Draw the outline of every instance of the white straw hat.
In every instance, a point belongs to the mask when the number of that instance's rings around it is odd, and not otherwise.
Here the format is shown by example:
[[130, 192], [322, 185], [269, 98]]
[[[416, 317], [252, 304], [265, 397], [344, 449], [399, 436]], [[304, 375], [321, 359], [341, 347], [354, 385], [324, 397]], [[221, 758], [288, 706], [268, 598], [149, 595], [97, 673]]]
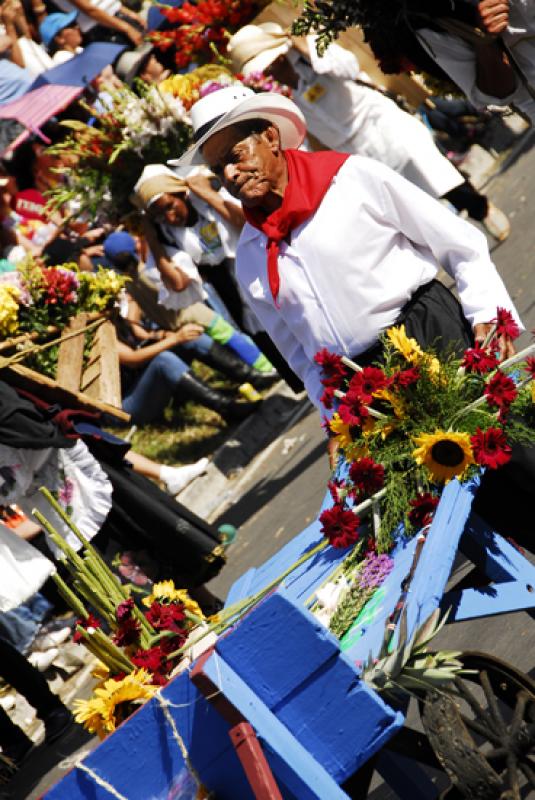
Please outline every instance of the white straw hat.
[[191, 118], [195, 143], [181, 158], [168, 161], [171, 166], [184, 166], [203, 163], [201, 148], [212, 135], [227, 127], [242, 121], [260, 119], [266, 120], [274, 124], [280, 132], [282, 149], [294, 149], [300, 146], [306, 134], [306, 124], [303, 114], [291, 100], [281, 94], [268, 92], [256, 93], [240, 84], [236, 84], [211, 93], [197, 101], [191, 108]]
[[292, 48], [292, 40], [279, 24], [271, 22], [256, 24], [245, 25], [230, 38], [227, 47], [227, 52], [231, 59], [233, 72], [240, 72], [247, 76], [255, 72], [262, 72], [280, 56], [285, 54]]

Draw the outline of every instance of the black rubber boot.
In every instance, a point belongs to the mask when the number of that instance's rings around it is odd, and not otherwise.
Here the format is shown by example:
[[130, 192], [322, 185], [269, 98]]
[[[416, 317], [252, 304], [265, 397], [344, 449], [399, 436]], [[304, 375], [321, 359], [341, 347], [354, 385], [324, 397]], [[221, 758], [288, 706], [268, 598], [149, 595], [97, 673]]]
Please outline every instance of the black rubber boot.
[[239, 383], [249, 382], [257, 389], [265, 389], [281, 378], [275, 370], [265, 373], [260, 372], [245, 363], [236, 353], [217, 342], [213, 342], [209, 352], [201, 357], [202, 362], [215, 369]]
[[192, 399], [205, 406], [216, 411], [223, 417], [230, 420], [241, 420], [247, 417], [257, 409], [260, 404], [247, 402], [239, 403], [223, 395], [219, 392], [211, 388], [196, 378], [188, 371], [181, 378], [177, 385], [175, 392], [175, 396], [177, 400]]

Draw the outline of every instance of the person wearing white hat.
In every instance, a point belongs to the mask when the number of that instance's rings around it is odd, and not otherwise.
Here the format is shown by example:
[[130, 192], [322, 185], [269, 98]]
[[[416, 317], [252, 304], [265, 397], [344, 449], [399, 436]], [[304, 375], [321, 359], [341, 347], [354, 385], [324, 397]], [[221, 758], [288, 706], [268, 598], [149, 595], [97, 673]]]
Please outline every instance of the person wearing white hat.
[[470, 217], [483, 223], [489, 232], [500, 241], [508, 237], [510, 225], [506, 215], [473, 187], [438, 149], [429, 130], [419, 119], [400, 109], [396, 103], [371, 85], [354, 54], [335, 44], [331, 44], [320, 58], [317, 53], [315, 35], [306, 37], [307, 58], [294, 46], [291, 38], [277, 23], [247, 24], [229, 39], [228, 48], [233, 70], [247, 76], [260, 71], [291, 87], [294, 100], [305, 116], [308, 130], [325, 146], [340, 151], [375, 158], [398, 172], [434, 197], [447, 199], [459, 211], [466, 211]]
[[[455, 341], [461, 349], [485, 338], [498, 307], [508, 309], [519, 323], [517, 311], [490, 257], [484, 235], [394, 171], [372, 159], [329, 151], [308, 153], [297, 150], [307, 132], [302, 112], [291, 100], [276, 93], [254, 94], [243, 87], [229, 87], [205, 96], [190, 109], [196, 143], [174, 164], [206, 163], [233, 196], [241, 201], [247, 221], [241, 236], [236, 255], [237, 276], [248, 303], [289, 364], [302, 379], [312, 400], [320, 407], [322, 374], [313, 357], [323, 348], [366, 362], [377, 356], [378, 337], [383, 330], [403, 320], [409, 335], [427, 347], [440, 338], [445, 346]], [[436, 278], [440, 263], [456, 282], [461, 304]], [[500, 343], [502, 358], [515, 352], [511, 340], [505, 336]]]

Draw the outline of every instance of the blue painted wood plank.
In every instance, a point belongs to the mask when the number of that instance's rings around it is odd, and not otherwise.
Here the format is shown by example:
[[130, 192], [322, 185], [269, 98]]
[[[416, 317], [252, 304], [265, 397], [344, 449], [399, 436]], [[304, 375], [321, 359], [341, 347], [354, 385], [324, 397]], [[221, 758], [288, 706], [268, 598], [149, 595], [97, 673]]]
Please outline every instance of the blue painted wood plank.
[[268, 760], [277, 778], [300, 800], [348, 800], [348, 796], [338, 785], [317, 760], [310, 755], [307, 751], [237, 674], [229, 666], [217, 653], [205, 664], [205, 672], [231, 702], [253, 726], [262, 744]]
[[216, 651], [267, 707], [271, 709], [304, 746], [339, 783], [348, 777], [378, 749], [399, 727], [403, 718], [384, 703], [379, 696], [359, 680], [357, 670], [339, 651], [338, 641], [303, 606], [297, 605], [288, 590], [280, 589], [247, 615], [231, 633], [218, 642]]
[[450, 608], [449, 622], [460, 621], [535, 608], [535, 585], [524, 584], [518, 580], [505, 583], [497, 583], [486, 587], [475, 589], [466, 589], [460, 592], [450, 592], [444, 598], [444, 609]]
[[[179, 746], [157, 700], [153, 698], [97, 747], [84, 761], [87, 766], [129, 800], [166, 800], [182, 786], [185, 800], [188, 796], [186, 787], [192, 785], [191, 800], [195, 799], [195, 788], [188, 776]], [[254, 796], [249, 786], [228, 735], [228, 725], [201, 695], [185, 673], [172, 680], [162, 692], [171, 705], [169, 709], [194, 765], [207, 785], [223, 800], [254, 800]], [[97, 785], [92, 778], [79, 769], [75, 769], [44, 796], [49, 800], [109, 800], [110, 794], [106, 789]]]

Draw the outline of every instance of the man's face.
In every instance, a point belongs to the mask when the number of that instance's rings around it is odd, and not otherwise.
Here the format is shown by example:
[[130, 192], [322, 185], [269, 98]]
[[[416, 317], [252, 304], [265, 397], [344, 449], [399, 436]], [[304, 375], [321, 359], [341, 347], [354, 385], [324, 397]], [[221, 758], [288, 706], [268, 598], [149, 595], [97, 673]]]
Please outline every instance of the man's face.
[[216, 133], [208, 139], [202, 148], [203, 157], [213, 172], [220, 177], [226, 189], [247, 208], [261, 205], [266, 196], [276, 188], [279, 172], [277, 156], [278, 148], [278, 131], [272, 126], [261, 133], [244, 137], [239, 128], [232, 126]]
[[139, 78], [147, 83], [159, 83], [169, 76], [170, 71], [165, 69], [164, 67], [153, 54], [151, 54], [143, 67], [140, 71], [138, 75]]

